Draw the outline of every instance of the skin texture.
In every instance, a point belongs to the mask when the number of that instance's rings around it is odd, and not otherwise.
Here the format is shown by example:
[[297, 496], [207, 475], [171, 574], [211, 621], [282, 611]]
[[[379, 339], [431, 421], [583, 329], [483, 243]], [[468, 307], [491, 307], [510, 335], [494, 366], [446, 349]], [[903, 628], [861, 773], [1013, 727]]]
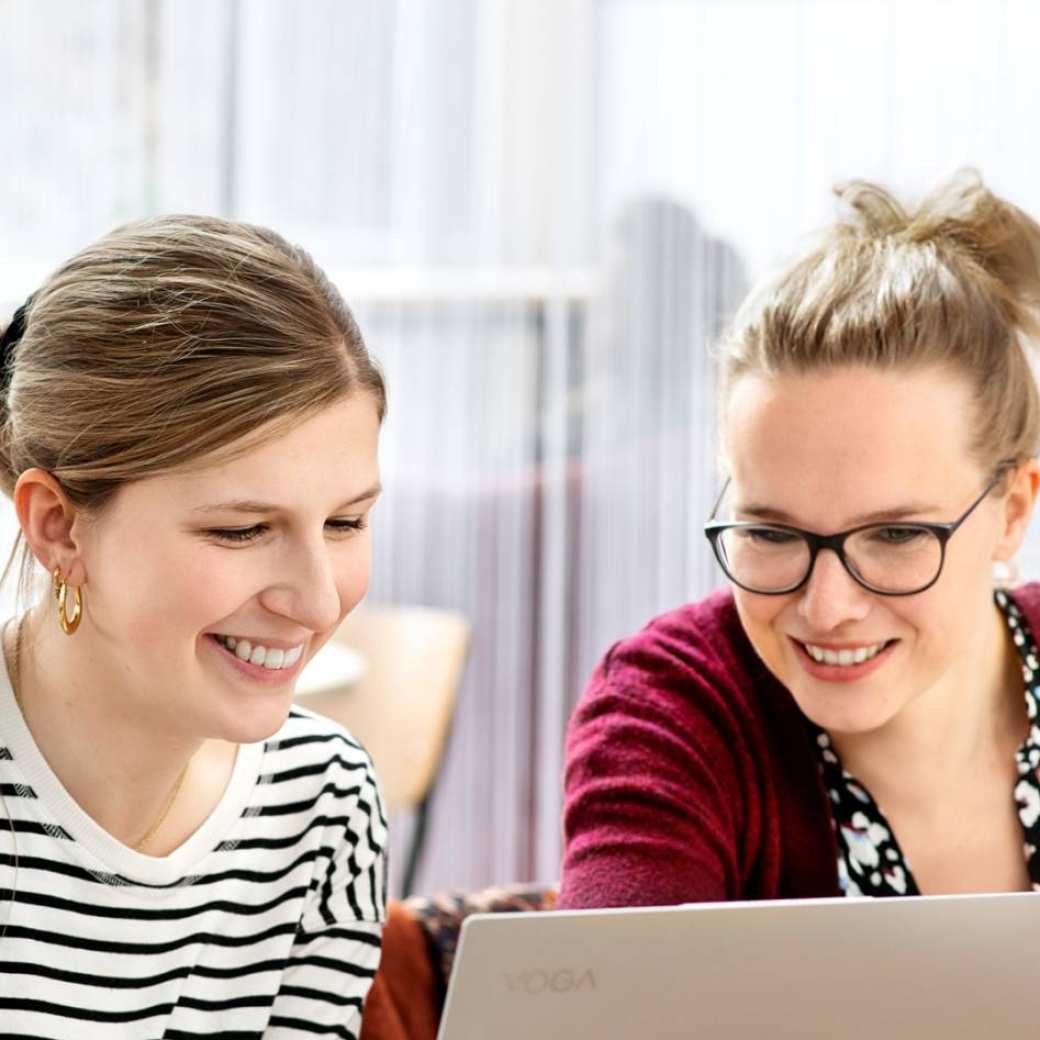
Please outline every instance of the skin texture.
[[[883, 597], [857, 586], [832, 551], [821, 552], [807, 586], [789, 595], [765, 596], [734, 589], [739, 615], [757, 653], [789, 690], [805, 715], [830, 733], [845, 767], [867, 785], [894, 826], [924, 892], [1018, 888], [1025, 882], [1021, 840], [1011, 795], [1015, 777], [1013, 755], [1026, 730], [1022, 682], [1006, 627], [992, 599], [994, 561], [1010, 559], [1020, 545], [1037, 492], [1039, 466], [1032, 460], [1022, 464], [970, 516], [949, 542], [943, 574], [930, 590], [908, 597]], [[774, 377], [744, 376], [734, 387], [727, 407], [725, 432], [733, 481], [724, 513], [734, 519], [781, 521], [825, 535], [884, 517], [886, 511], [900, 511], [900, 518], [947, 522], [957, 518], [993, 477], [967, 451], [975, 417], [966, 380], [949, 368], [931, 367], [896, 372], [850, 367]], [[809, 673], [799, 641], [835, 649], [861, 646], [894, 640], [882, 663], [858, 681], [839, 683]], [[970, 870], [964, 871], [965, 856], [975, 857]]]
[[[20, 695], [26, 720], [49, 764], [81, 806], [113, 835], [132, 845], [159, 815], [182, 770], [189, 765], [177, 807], [146, 851], [162, 855], [188, 836], [218, 803], [233, 764], [236, 744], [263, 740], [278, 729], [289, 710], [295, 677], [367, 591], [370, 562], [368, 515], [378, 494], [378, 418], [374, 401], [364, 395], [342, 399], [274, 438], [255, 437], [247, 453], [230, 461], [202, 460], [178, 472], [125, 485], [99, 516], [77, 512], [48, 473], [31, 469], [20, 478], [14, 498], [22, 529], [35, 556], [48, 572], [58, 565], [73, 584], [83, 584], [85, 614], [81, 627], [70, 639], [61, 632], [49, 598], [28, 615], [23, 640]], [[278, 647], [305, 646], [300, 665], [261, 682], [239, 672], [210, 637], [215, 632]], [[263, 513], [210, 506], [242, 499], [270, 504]], [[226, 528], [254, 528], [259, 536], [243, 543], [214, 532]], [[361, 531], [341, 525], [365, 523]]]

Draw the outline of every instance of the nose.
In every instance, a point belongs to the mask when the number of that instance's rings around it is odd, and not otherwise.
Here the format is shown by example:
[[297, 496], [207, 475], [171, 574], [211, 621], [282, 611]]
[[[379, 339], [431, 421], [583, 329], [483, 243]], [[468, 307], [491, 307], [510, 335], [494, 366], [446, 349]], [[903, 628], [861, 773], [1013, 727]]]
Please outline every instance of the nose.
[[343, 614], [342, 604], [337, 572], [329, 545], [324, 539], [298, 544], [286, 549], [278, 571], [259, 598], [265, 608], [315, 632], [325, 631], [337, 625]]
[[862, 620], [871, 610], [871, 593], [858, 584], [848, 572], [835, 552], [830, 549], [822, 549], [817, 556], [808, 583], [801, 589], [798, 610], [812, 631], [821, 633], [832, 631], [847, 623]]

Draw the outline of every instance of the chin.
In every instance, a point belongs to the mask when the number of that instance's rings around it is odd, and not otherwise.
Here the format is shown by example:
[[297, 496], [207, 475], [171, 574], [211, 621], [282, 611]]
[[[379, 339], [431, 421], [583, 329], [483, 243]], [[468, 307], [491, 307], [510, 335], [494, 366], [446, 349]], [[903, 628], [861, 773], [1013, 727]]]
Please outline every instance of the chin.
[[242, 710], [241, 705], [237, 705], [237, 710], [226, 715], [221, 719], [220, 732], [212, 735], [230, 743], [243, 744], [257, 743], [268, 739], [278, 732], [288, 716], [293, 703], [292, 695], [290, 693], [280, 698], [270, 698], [265, 704], [254, 704], [247, 710]]
[[858, 736], [880, 730], [892, 720], [895, 712], [890, 704], [877, 704], [877, 692], [864, 691], [861, 695], [841, 695], [845, 703], [836, 703], [838, 697], [819, 694], [816, 690], [811, 692], [789, 687], [796, 703], [802, 712], [811, 722], [832, 735]]

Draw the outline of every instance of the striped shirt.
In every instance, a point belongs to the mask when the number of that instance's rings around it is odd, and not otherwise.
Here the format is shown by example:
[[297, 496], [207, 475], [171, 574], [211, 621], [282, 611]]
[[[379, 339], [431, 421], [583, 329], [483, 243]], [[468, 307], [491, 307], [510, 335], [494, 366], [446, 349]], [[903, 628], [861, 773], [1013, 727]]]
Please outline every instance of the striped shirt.
[[378, 965], [385, 906], [385, 818], [369, 758], [341, 727], [296, 706], [271, 740], [240, 746], [228, 788], [214, 812], [186, 842], [163, 859], [145, 856], [121, 844], [83, 812], [64, 789], [36, 747], [0, 669], [0, 1036], [89, 1040], [220, 1038], [357, 1037], [363, 1001]]

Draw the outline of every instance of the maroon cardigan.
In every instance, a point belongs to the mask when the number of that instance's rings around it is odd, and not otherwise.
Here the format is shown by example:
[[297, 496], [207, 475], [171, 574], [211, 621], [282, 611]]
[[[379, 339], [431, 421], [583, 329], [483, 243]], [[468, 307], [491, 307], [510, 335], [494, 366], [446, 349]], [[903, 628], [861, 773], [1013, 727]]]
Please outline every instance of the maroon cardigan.
[[[766, 668], [746, 638], [729, 589], [657, 618], [639, 633], [614, 645], [599, 664], [571, 719], [567, 737], [564, 817], [565, 849], [559, 905], [560, 909], [632, 905], [669, 905], [683, 902], [837, 896], [837, 848], [810, 727], [787, 690]], [[1040, 632], [1040, 584], [1016, 588], [1013, 595], [1033, 632]]]

